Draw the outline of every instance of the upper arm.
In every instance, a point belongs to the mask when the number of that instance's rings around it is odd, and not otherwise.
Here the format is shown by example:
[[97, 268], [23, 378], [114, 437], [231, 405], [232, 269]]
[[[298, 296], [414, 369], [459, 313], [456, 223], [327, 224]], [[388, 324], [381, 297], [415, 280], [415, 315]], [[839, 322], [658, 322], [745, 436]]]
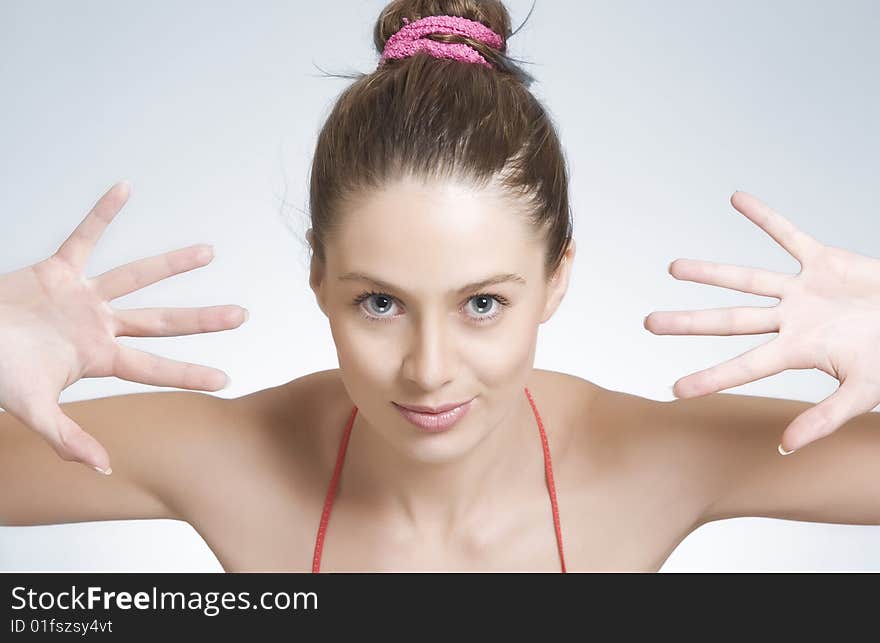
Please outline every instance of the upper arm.
[[696, 475], [707, 500], [699, 523], [734, 517], [755, 516], [804, 521], [850, 524], [880, 524], [880, 413], [866, 413], [852, 419], [833, 433], [783, 457], [777, 450], [783, 431], [800, 414], [811, 407], [812, 403], [783, 399], [718, 393], [701, 397], [665, 402], [666, 420], [685, 432], [690, 456], [697, 461]]
[[110, 476], [101, 475], [80, 463], [62, 460], [42, 437], [8, 413], [0, 413], [0, 524], [14, 526], [106, 520], [162, 518], [183, 519], [175, 501], [175, 494], [184, 478], [186, 466], [196, 466], [202, 435], [221, 422], [227, 400], [199, 392], [173, 391], [169, 392], [129, 394], [61, 404], [62, 410], [108, 449], [113, 470]]

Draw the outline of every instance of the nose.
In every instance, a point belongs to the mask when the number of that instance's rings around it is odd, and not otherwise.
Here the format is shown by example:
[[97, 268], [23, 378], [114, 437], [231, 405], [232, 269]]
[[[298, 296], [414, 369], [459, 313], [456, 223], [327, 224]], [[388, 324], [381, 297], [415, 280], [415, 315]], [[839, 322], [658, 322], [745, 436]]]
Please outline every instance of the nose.
[[453, 348], [450, 344], [450, 330], [440, 315], [425, 315], [412, 329], [411, 339], [405, 354], [403, 368], [404, 376], [426, 391], [440, 388], [445, 384], [454, 379], [455, 357]]

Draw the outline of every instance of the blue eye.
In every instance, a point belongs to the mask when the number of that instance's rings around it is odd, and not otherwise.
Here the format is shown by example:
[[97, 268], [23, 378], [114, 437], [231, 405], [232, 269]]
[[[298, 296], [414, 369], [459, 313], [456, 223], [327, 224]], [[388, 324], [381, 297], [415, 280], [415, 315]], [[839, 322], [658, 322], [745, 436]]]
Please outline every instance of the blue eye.
[[[363, 317], [370, 321], [391, 321], [395, 316], [383, 314], [396, 302], [395, 298], [385, 293], [371, 291], [361, 293], [351, 302], [358, 307]], [[468, 315], [475, 323], [480, 324], [489, 322], [500, 316], [503, 308], [509, 305], [509, 301], [501, 295], [481, 293], [470, 297], [466, 303], [477, 302], [476, 309], [478, 313], [482, 310], [491, 309], [494, 301], [496, 302], [495, 311], [490, 314], [485, 314], [474, 316]], [[366, 301], [369, 310], [365, 310], [361, 304]], [[378, 305], [374, 307], [371, 305], [374, 301]]]

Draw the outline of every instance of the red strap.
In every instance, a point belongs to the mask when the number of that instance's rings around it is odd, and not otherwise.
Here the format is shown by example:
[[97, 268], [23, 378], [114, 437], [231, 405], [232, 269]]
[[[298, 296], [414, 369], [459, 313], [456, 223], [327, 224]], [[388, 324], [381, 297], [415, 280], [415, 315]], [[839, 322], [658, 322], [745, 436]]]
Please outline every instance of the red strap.
[[324, 536], [326, 530], [339, 477], [340, 476], [350, 434], [357, 411], [356, 405], [352, 411], [342, 439], [330, 485], [325, 501], [321, 520], [318, 531], [315, 548], [313, 562], [313, 573], [320, 573], [320, 563], [323, 546]]
[[547, 437], [539, 413], [531, 395], [527, 387], [525, 391], [536, 418], [540, 432], [544, 454], [545, 466], [545, 477], [550, 495], [554, 524], [555, 528], [562, 573], [566, 573], [566, 569], [564, 557], [562, 535], [554, 481], [552, 469], [552, 464]]

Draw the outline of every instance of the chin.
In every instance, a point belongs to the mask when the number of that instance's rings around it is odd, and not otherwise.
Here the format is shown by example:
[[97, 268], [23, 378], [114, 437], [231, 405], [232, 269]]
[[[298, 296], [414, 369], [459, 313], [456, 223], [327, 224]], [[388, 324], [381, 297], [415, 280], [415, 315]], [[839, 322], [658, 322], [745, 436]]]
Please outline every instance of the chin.
[[398, 449], [406, 454], [409, 459], [426, 464], [442, 464], [458, 461], [468, 454], [485, 436], [476, 432], [471, 424], [466, 421], [460, 422], [447, 431], [436, 433], [426, 433], [399, 417], [396, 426], [403, 427], [404, 433], [395, 433], [391, 438]]

